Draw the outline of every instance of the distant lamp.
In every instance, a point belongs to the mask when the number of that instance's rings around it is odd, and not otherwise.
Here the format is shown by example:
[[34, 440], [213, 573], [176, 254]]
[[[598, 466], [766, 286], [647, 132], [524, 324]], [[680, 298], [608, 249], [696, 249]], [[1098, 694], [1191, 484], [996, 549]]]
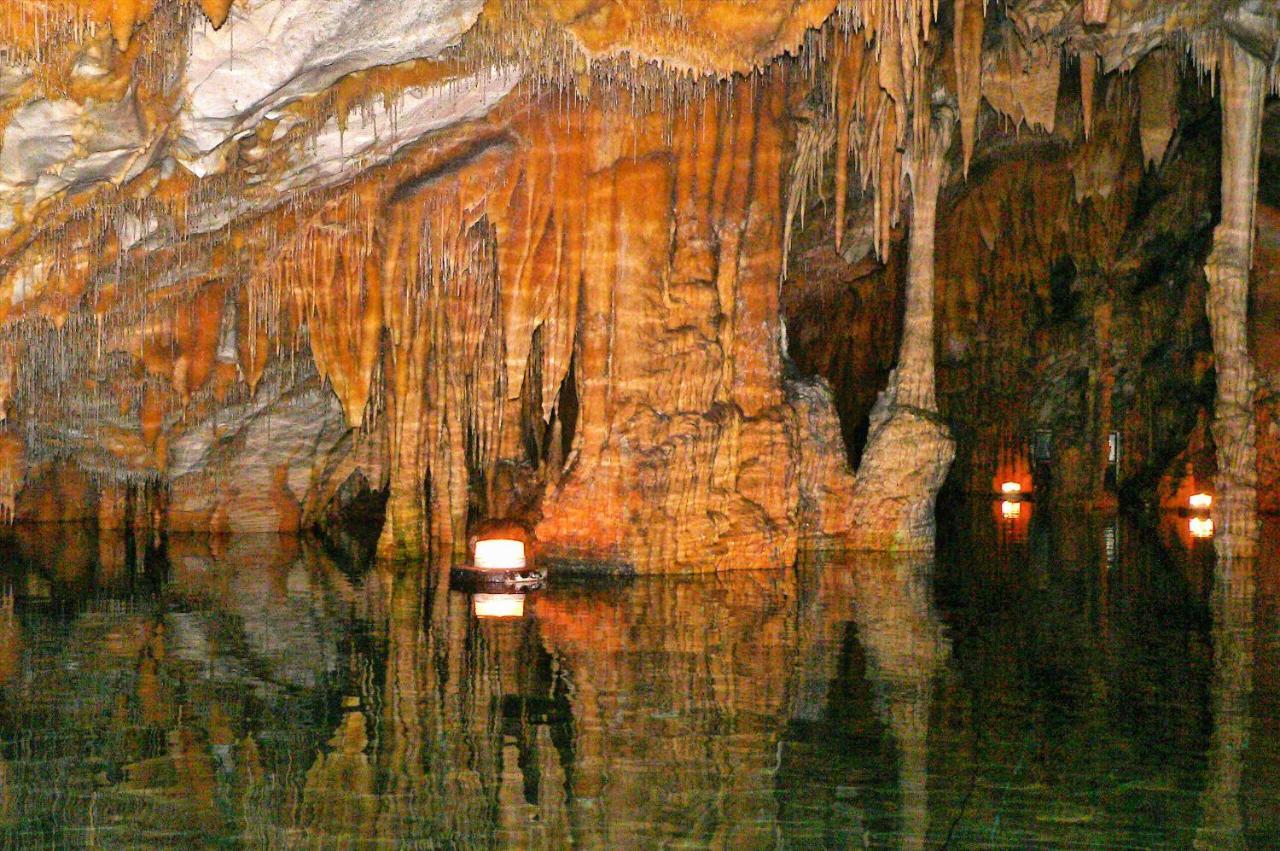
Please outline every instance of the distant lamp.
[[524, 617], [525, 601], [525, 594], [482, 593], [478, 593], [473, 596], [473, 610], [476, 617], [483, 619], [518, 619]]
[[1214, 523], [1211, 517], [1192, 517], [1189, 522], [1189, 528], [1190, 534], [1193, 538], [1204, 539], [1213, 537], [1214, 533]]
[[1002, 494], [1009, 496], [1020, 495], [1022, 492], [1022, 487], [1020, 483], [1015, 481], [1008, 481], [1001, 484], [1000, 488]]
[[1191, 509], [1199, 511], [1205, 511], [1211, 509], [1213, 502], [1213, 498], [1211, 494], [1201, 492], [1194, 494], [1189, 497], [1189, 505]]
[[523, 569], [527, 566], [524, 542], [516, 539], [497, 539], [478, 540], [475, 545], [474, 564], [476, 568], [483, 570]]
[[1004, 500], [1001, 504], [1001, 516], [1005, 519], [1016, 519], [1021, 517], [1022, 509], [1022, 503], [1017, 501], [1009, 500]]

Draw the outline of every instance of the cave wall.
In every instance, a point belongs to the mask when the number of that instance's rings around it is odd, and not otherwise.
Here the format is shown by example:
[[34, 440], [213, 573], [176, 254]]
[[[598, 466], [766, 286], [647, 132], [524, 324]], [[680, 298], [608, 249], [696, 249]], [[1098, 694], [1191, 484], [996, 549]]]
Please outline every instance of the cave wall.
[[[847, 477], [824, 388], [783, 382], [778, 304], [788, 89], [784, 73], [701, 92], [684, 122], [655, 107], [562, 106], [552, 99], [523, 98], [305, 205], [274, 210], [240, 225], [232, 239], [249, 279], [165, 304], [146, 325], [117, 328], [102, 347], [140, 353], [142, 362], [81, 351], [77, 365], [105, 388], [131, 385], [140, 366], [146, 371], [134, 398], [69, 399], [59, 419], [119, 423], [97, 451], [103, 477], [124, 467], [166, 479], [163, 524], [169, 531], [290, 531], [328, 517], [352, 476], [388, 493], [381, 551], [401, 558], [459, 549], [472, 516], [510, 516], [535, 524], [549, 555], [615, 563], [638, 571], [731, 569], [790, 563], [803, 531], [833, 531], [845, 522], [816, 491], [839, 493]], [[39, 489], [19, 498], [19, 517], [56, 519], [27, 504]]]
[[[947, 486], [957, 493], [993, 494], [1005, 480], [1050, 492], [1055, 500], [1105, 508], [1124, 498], [1183, 508], [1190, 493], [1212, 488], [1217, 463], [1208, 426], [1214, 410], [1214, 360], [1206, 313], [1207, 282], [1203, 271], [1218, 214], [1222, 121], [1212, 83], [1157, 52], [1128, 74], [1055, 76], [1051, 134], [1026, 133], [986, 105], [968, 174], [957, 168], [943, 192], [938, 227], [936, 347], [939, 403], [960, 447]], [[878, 261], [863, 237], [870, 223], [852, 202], [845, 229], [854, 235], [851, 250], [833, 250], [833, 206], [826, 197], [796, 238], [791, 277], [784, 299], [790, 356], [802, 369], [823, 375], [832, 385], [850, 459], [856, 463], [863, 449], [866, 417], [897, 358], [894, 342], [903, 308], [904, 274], [901, 246]], [[1250, 328], [1257, 362], [1267, 361], [1268, 311], [1274, 285], [1267, 256], [1269, 208], [1260, 206]], [[1273, 429], [1274, 415], [1265, 378], [1260, 383], [1259, 433]], [[1120, 434], [1121, 458], [1118, 470], [1109, 470], [1106, 441], [1111, 430]], [[1037, 432], [1049, 435], [1049, 460], [1038, 467], [1032, 451]], [[909, 222], [891, 243], [904, 246]], [[1269, 470], [1264, 447], [1258, 469]]]
[[[1262, 505], [1271, 504], [1277, 452], [1270, 333], [1274, 199], [1263, 190], [1252, 288], [1239, 251], [1253, 189], [1250, 137], [1261, 135], [1260, 181], [1274, 173], [1274, 112], [1262, 112], [1277, 24], [1265, 7], [1180, 0], [1171, 16], [1142, 3], [838, 3], [833, 0], [739, 2], [438, 0], [418, 4], [31, 0], [0, 22], [0, 513], [24, 521], [87, 519], [180, 532], [294, 531], [359, 516], [381, 525], [380, 552], [404, 558], [461, 553], [471, 522], [505, 516], [535, 527], [549, 556], [643, 572], [720, 570], [791, 563], [804, 535], [839, 533], [861, 547], [917, 548], [932, 543], [932, 505], [958, 440], [952, 487], [983, 494], [1010, 477], [1069, 501], [1105, 506], [1134, 493], [1172, 506], [1222, 473], [1220, 460], [1259, 471]], [[1029, 446], [1037, 432], [1050, 433], [1051, 464], [1033, 476]], [[1233, 308], [1211, 327], [1204, 318], [1224, 280]], [[1104, 449], [1112, 430], [1122, 437], [1119, 470], [1109, 472]], [[1245, 110], [1227, 107], [1210, 74], [1221, 72]], [[1250, 439], [1216, 439], [1227, 397], [1234, 429]], [[1255, 466], [1235, 446], [1258, 446]], [[1212, 230], [1226, 206], [1232, 226]]]

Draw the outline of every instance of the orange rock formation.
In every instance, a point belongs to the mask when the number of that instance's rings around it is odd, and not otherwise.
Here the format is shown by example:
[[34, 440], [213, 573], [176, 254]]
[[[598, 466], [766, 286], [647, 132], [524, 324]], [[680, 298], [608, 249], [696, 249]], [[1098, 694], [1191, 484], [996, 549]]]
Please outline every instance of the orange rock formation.
[[[246, 0], [17, 0], [0, 13], [0, 482], [2, 513], [46, 520], [85, 516], [184, 531], [286, 531], [334, 520], [366, 493], [386, 495], [381, 551], [400, 556], [461, 552], [470, 521], [508, 515], [534, 526], [548, 554], [647, 572], [728, 570], [793, 562], [804, 533], [843, 534], [860, 546], [928, 548], [934, 503], [955, 451], [944, 420], [958, 421], [950, 356], [1029, 321], [1010, 281], [1054, 279], [1065, 253], [1088, 257], [1089, 437], [1062, 449], [1083, 490], [1106, 490], [1110, 466], [1096, 451], [1114, 429], [1149, 467], [1163, 451], [1129, 398], [1124, 369], [1135, 331], [1111, 277], [1128, 273], [1122, 223], [1179, 153], [1195, 67], [1221, 81], [1222, 218], [1206, 268], [1217, 393], [1213, 429], [1224, 518], [1219, 543], [1248, 551], [1261, 443], [1267, 465], [1275, 406], [1256, 393], [1247, 329], [1253, 242], [1266, 92], [1275, 88], [1276, 15], [1254, 3], [1010, 2], [996, 15], [983, 0], [436, 0], [374, 14], [359, 0], [343, 0], [341, 21]], [[808, 276], [817, 257], [894, 316], [809, 320], [791, 352], [783, 305], [848, 304]], [[1027, 436], [983, 424], [979, 438], [961, 428], [961, 476], [988, 482], [996, 454]], [[849, 340], [877, 346], [856, 369], [805, 352], [846, 323]], [[839, 438], [856, 433], [879, 381], [892, 368], [855, 475]], [[1003, 389], [1024, 378], [1001, 354], [991, 371]], [[794, 364], [826, 363], [830, 384], [790, 373]], [[1031, 139], [1053, 153], [1040, 161], [1006, 154]], [[256, 72], [236, 71], [236, 37]]]

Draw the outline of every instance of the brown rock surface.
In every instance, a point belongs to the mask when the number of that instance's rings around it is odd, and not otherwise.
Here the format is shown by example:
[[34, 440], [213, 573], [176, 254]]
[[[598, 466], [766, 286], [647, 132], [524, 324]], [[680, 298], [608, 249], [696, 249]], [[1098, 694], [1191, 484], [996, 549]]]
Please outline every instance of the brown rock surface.
[[[1196, 235], [1210, 223], [1172, 221], [1213, 204], [1197, 165], [1207, 161], [1202, 92], [1178, 52], [1222, 79], [1222, 220], [1206, 270], [1218, 397], [1213, 414], [1226, 543], [1247, 523], [1257, 477], [1271, 506], [1276, 452], [1269, 277], [1254, 271], [1255, 325], [1247, 341], [1251, 213], [1278, 29], [1272, 9], [1255, 3], [1016, 0], [994, 15], [980, 2], [789, 0], [425, 0], [416, 4], [111, 0], [23, 0], [0, 17], [0, 515], [36, 520], [96, 518], [104, 527], [251, 532], [333, 524], [353, 502], [385, 504], [382, 552], [407, 557], [461, 552], [471, 521], [507, 515], [536, 526], [547, 553], [647, 572], [719, 570], [791, 564], [805, 532], [853, 532], [860, 546], [917, 548], [929, 539], [933, 506], [959, 435], [958, 480], [984, 491], [1007, 471], [1030, 482], [1029, 432], [1053, 426], [1062, 495], [1104, 505], [1126, 488], [1152, 491], [1210, 406], [1199, 274], [1156, 255], [1202, 256]], [[841, 434], [856, 452], [874, 398], [857, 479], [841, 451]], [[1099, 453], [1114, 431], [1125, 448], [1115, 471]]]

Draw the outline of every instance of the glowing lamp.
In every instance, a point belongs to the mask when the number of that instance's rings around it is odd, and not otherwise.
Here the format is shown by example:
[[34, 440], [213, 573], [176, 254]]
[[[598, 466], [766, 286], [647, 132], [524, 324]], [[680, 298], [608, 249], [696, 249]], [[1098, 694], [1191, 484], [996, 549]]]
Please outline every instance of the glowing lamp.
[[1189, 501], [1190, 508], [1194, 510], [1207, 510], [1211, 508], [1213, 501], [1212, 495], [1207, 493], [1197, 493], [1190, 496]]
[[1017, 495], [1022, 493], [1022, 487], [1020, 483], [1015, 481], [1008, 481], [1001, 484], [1000, 489], [1002, 494], [1007, 495]]
[[524, 617], [525, 596], [521, 594], [480, 593], [473, 595], [473, 611], [477, 618], [492, 619], [515, 619]]
[[1214, 523], [1212, 518], [1204, 517], [1194, 517], [1190, 519], [1189, 526], [1190, 535], [1194, 538], [1211, 538], [1214, 534]]
[[475, 545], [474, 560], [475, 567], [481, 570], [501, 570], [522, 569], [526, 567], [525, 545], [522, 541], [511, 539], [488, 539], [477, 541]]
[[1022, 505], [1019, 501], [1003, 500], [1001, 506], [1001, 516], [1006, 519], [1016, 519], [1020, 517], [1022, 512]]
[[465, 589], [497, 593], [508, 593], [517, 590], [531, 590], [541, 585], [546, 576], [545, 571], [536, 564], [536, 545], [528, 529], [518, 522], [499, 520], [489, 520], [480, 524], [469, 539], [470, 562], [466, 564], [454, 566], [451, 570], [451, 581]]

